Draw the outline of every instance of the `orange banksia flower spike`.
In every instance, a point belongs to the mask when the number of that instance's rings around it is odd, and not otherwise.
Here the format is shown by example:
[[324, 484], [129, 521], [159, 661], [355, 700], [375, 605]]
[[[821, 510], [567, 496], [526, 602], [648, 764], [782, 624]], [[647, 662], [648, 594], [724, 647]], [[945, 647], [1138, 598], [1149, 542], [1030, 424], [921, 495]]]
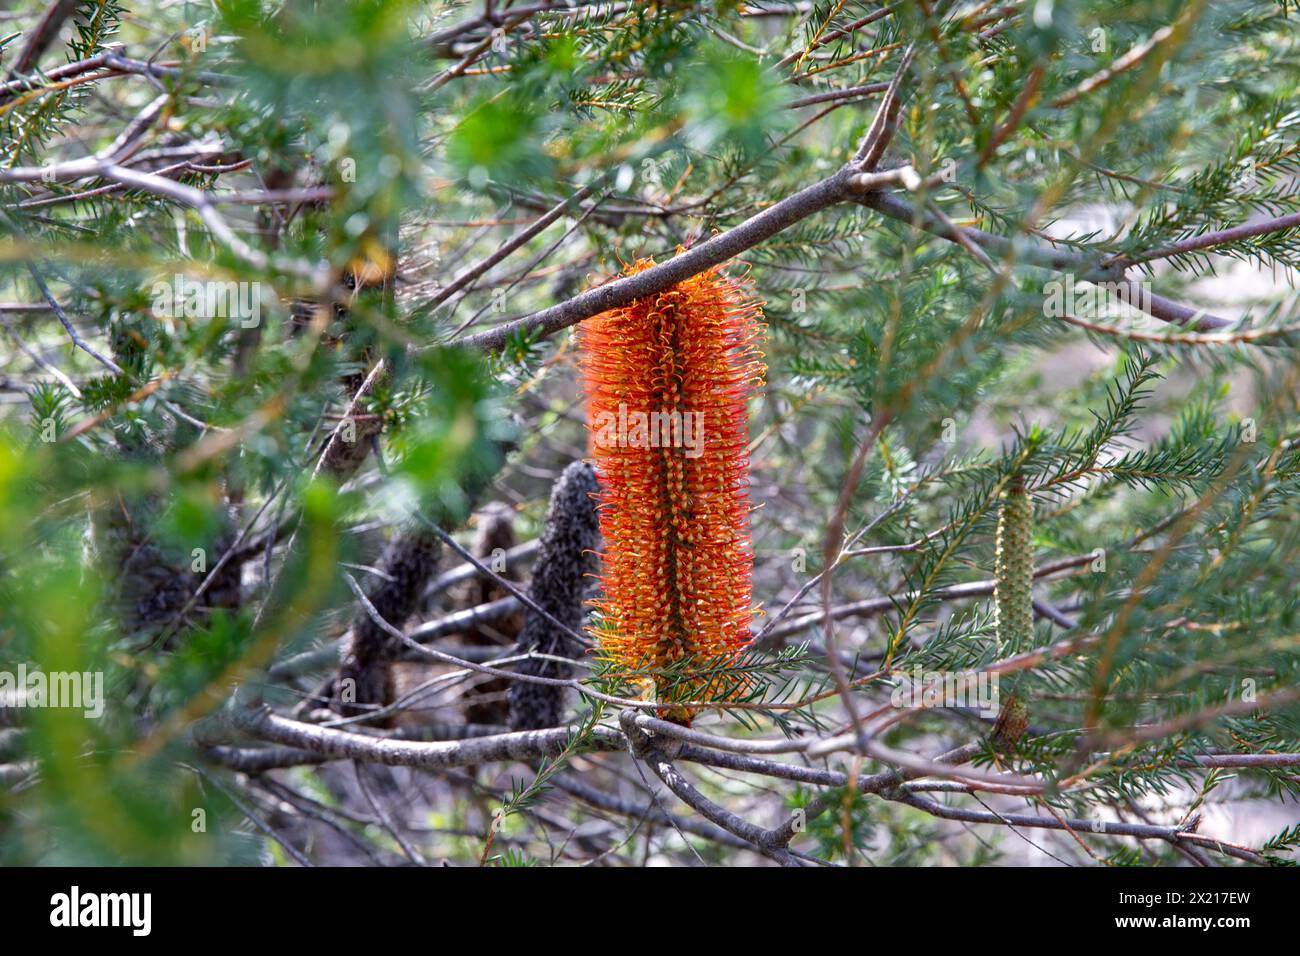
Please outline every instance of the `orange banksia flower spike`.
[[[734, 660], [751, 640], [753, 555], [750, 535], [748, 487], [748, 400], [763, 383], [761, 310], [744, 279], [731, 278], [717, 267], [666, 290], [588, 320], [579, 331], [580, 359], [586, 392], [590, 450], [598, 473], [601, 533], [604, 539], [602, 595], [594, 604], [602, 619], [596, 631], [602, 658], [630, 671], [664, 668], [685, 660], [710, 665]], [[705, 687], [687, 679], [659, 698], [680, 699]], [[653, 266], [647, 258], [628, 267], [624, 274], [633, 275]]]

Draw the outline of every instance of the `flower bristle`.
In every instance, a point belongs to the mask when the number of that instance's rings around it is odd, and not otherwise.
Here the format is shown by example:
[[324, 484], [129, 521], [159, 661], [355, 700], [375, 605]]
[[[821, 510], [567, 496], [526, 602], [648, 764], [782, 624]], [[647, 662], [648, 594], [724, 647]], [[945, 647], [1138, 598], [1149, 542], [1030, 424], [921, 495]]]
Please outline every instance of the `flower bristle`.
[[[604, 539], [602, 594], [594, 603], [602, 619], [597, 633], [601, 657], [628, 671], [665, 668], [682, 660], [710, 664], [735, 659], [751, 641], [753, 555], [750, 535], [748, 485], [748, 400], [763, 383], [761, 304], [752, 298], [746, 281], [731, 277], [716, 267], [664, 291], [587, 320], [579, 334], [591, 454], [598, 472], [601, 533]], [[610, 442], [602, 431], [620, 415], [666, 413], [661, 422], [692, 413], [701, 439], [698, 449], [671, 442]], [[679, 700], [705, 688], [677, 679], [667, 697]], [[624, 275], [634, 275], [654, 265], [648, 258], [628, 266]]]

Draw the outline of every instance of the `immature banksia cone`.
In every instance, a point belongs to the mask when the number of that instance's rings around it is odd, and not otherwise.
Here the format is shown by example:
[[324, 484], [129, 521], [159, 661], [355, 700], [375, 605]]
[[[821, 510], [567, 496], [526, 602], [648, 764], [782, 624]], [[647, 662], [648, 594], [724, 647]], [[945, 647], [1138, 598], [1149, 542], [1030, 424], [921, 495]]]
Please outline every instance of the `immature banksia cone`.
[[[763, 381], [761, 310], [745, 284], [716, 268], [588, 321], [580, 331], [581, 361], [587, 394], [590, 447], [600, 479], [600, 524], [605, 543], [602, 598], [594, 603], [602, 618], [598, 634], [601, 656], [627, 670], [659, 669], [686, 658], [702, 664], [732, 661], [750, 642], [752, 554], [748, 512], [747, 401]], [[685, 680], [659, 699], [679, 699], [705, 689]], [[625, 271], [630, 276], [653, 266], [652, 260], [639, 260]]]
[[[999, 656], [1028, 644], [1033, 630], [1032, 586], [1033, 580], [1033, 503], [1025, 488], [1022, 476], [1016, 474], [1003, 495], [997, 528], [995, 566], [995, 592], [997, 635]], [[1025, 695], [1013, 689], [1005, 700], [994, 727], [994, 737], [1001, 743], [1012, 743], [1022, 735], [1028, 723], [1028, 711]]]
[[1033, 620], [1032, 597], [1033, 567], [1033, 548], [1032, 543], [1033, 503], [1024, 486], [1023, 479], [1017, 474], [1003, 495], [997, 528], [995, 564], [995, 590], [997, 617], [997, 634], [1000, 654], [1027, 643], [1032, 634]]

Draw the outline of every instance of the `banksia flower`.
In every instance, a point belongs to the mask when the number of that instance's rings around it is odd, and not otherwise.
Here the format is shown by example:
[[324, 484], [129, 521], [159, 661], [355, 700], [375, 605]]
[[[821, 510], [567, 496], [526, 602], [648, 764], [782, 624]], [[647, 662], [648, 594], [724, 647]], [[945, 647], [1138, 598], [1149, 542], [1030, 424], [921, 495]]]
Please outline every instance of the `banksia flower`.
[[[687, 660], [710, 665], [734, 660], [751, 640], [753, 559], [748, 516], [747, 400], [763, 382], [761, 310], [743, 281], [729, 277], [716, 267], [675, 286], [589, 320], [580, 331], [581, 361], [587, 394], [590, 447], [600, 482], [600, 524], [605, 543], [602, 597], [594, 603], [602, 618], [598, 633], [601, 657], [627, 670], [660, 669]], [[686, 678], [659, 696], [676, 699], [705, 689]], [[651, 260], [640, 260], [626, 270], [630, 276], [651, 267]]]
[[[1033, 574], [1033, 503], [1024, 486], [1023, 478], [1017, 473], [1003, 496], [997, 528], [995, 566], [995, 590], [998, 655], [1027, 644], [1032, 636], [1033, 622], [1032, 590]], [[1014, 688], [1004, 702], [994, 726], [993, 738], [1001, 746], [1012, 746], [1023, 734], [1029, 722], [1027, 695]]]
[[[540, 551], [529, 588], [529, 597], [551, 616], [574, 631], [581, 627], [585, 614], [585, 597], [589, 577], [595, 573], [597, 564], [595, 550], [600, 543], [596, 503], [597, 483], [591, 464], [576, 461], [566, 468], [553, 488], [541, 538]], [[510, 729], [525, 730], [556, 726], [562, 722], [565, 708], [565, 688], [516, 680], [508, 691]], [[583, 649], [572, 635], [530, 609], [519, 640], [520, 650], [562, 657], [578, 658]], [[572, 667], [554, 660], [529, 660], [517, 667], [518, 673], [555, 678], [572, 677]]]

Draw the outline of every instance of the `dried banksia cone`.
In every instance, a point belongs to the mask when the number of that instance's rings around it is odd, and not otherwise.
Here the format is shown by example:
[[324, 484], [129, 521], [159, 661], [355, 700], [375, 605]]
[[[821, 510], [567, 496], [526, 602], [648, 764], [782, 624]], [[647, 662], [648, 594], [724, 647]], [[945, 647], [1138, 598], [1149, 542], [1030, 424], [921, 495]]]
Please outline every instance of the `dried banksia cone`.
[[[455, 669], [448, 664], [409, 659], [404, 653], [391, 667], [391, 700], [410, 703], [393, 716], [394, 727], [420, 727], [428, 725], [436, 711], [453, 706], [462, 707], [466, 723], [478, 725], [503, 725], [507, 717], [506, 692], [509, 680], [477, 673], [452, 688], [434, 690]], [[488, 567], [501, 579], [517, 584], [519, 576], [512, 564], [499, 562], [498, 558], [515, 546], [514, 509], [499, 502], [489, 502], [473, 519], [475, 534], [468, 551]], [[507, 597], [508, 591], [493, 577], [479, 574], [445, 588], [435, 588], [432, 581], [423, 586], [413, 617], [421, 621], [467, 610]], [[525, 620], [521, 609], [503, 617], [494, 617], [490, 623], [443, 635], [440, 640], [465, 647], [514, 647]]]
[[[378, 562], [379, 579], [365, 590], [378, 616], [400, 630], [422, 607], [425, 588], [436, 569], [443, 550], [442, 538], [433, 523], [446, 534], [458, 524], [456, 512], [439, 503], [430, 507], [427, 519], [417, 518], [390, 541]], [[350, 637], [344, 645], [338, 673], [330, 690], [334, 708], [347, 716], [369, 713], [396, 700], [393, 664], [407, 646], [380, 626], [361, 602], [357, 602]], [[471, 508], [494, 477], [497, 458], [489, 468], [472, 462], [463, 475], [462, 491]], [[391, 717], [375, 721], [376, 726], [391, 726]], [[504, 443], [497, 450], [504, 456]]]
[[[590, 448], [600, 480], [600, 525], [605, 542], [602, 597], [595, 604], [601, 618], [598, 634], [601, 656], [626, 670], [661, 669], [683, 660], [712, 664], [733, 660], [751, 640], [753, 560], [748, 513], [747, 401], [763, 381], [761, 310], [744, 283], [714, 268], [670, 288], [589, 320], [580, 331], [581, 361], [587, 395]], [[660, 690], [660, 700], [680, 700], [709, 689], [686, 678]], [[640, 260], [626, 270], [630, 276], [651, 267], [651, 260]]]
[[[497, 557], [509, 551], [516, 544], [513, 509], [498, 502], [488, 504], [477, 516], [475, 536], [470, 550], [473, 555], [494, 570], [503, 580], [517, 582], [517, 575], [511, 567], [497, 565]], [[504, 724], [508, 715], [506, 696], [510, 683], [507, 679], [478, 675], [471, 680], [472, 692], [467, 695], [465, 717], [470, 724]], [[515, 645], [522, 628], [524, 614], [518, 612], [482, 628], [475, 627], [458, 635], [461, 644], [472, 646]], [[508, 592], [495, 579], [484, 576], [471, 579], [465, 586], [452, 592], [450, 605], [452, 610], [469, 608], [488, 603], [507, 596]]]
[[1032, 635], [1033, 621], [1032, 594], [1033, 572], [1032, 557], [1033, 503], [1024, 486], [1023, 479], [1017, 474], [1002, 498], [996, 536], [995, 585], [997, 635], [1000, 654], [1027, 643]]
[[320, 447], [323, 457], [321, 471], [332, 476], [341, 484], [355, 475], [376, 447], [375, 443], [383, 428], [383, 420], [372, 415], [345, 420], [337, 435], [327, 435]]
[[1022, 737], [1028, 726], [1029, 718], [1028, 706], [1019, 692], [1013, 691], [1006, 698], [994, 723], [993, 740], [1002, 747], [1011, 747]]
[[[364, 607], [358, 607], [353, 619], [350, 638], [344, 647], [335, 689], [336, 706], [340, 713], [350, 716], [364, 714], [390, 703], [393, 697], [392, 663], [404, 648], [403, 644], [384, 630]], [[415, 523], [389, 544], [380, 560], [378, 582], [368, 592], [367, 597], [380, 617], [400, 629], [417, 607], [423, 587], [437, 566], [442, 548], [442, 541], [433, 531]]]
[[[87, 544], [104, 577], [110, 609], [118, 618], [124, 633], [135, 637], [171, 640], [183, 624], [202, 619], [211, 609], [239, 607], [241, 562], [231, 559], [218, 568], [216, 562], [234, 543], [233, 518], [227, 506], [223, 487], [217, 490], [222, 504], [217, 514], [221, 530], [201, 549], [206, 559], [200, 570], [189, 547], [170, 540], [159, 530], [170, 506], [167, 498], [153, 491], [125, 488], [115, 494], [107, 504], [92, 511]], [[157, 433], [140, 425], [113, 438], [121, 460], [162, 468], [165, 454], [175, 449], [175, 434]], [[208, 585], [198, 599], [193, 596], [206, 580]]]
[[[593, 467], [585, 462], [574, 462], [566, 468], [553, 487], [541, 540], [540, 551], [529, 588], [529, 598], [558, 621], [576, 632], [584, 623], [587, 579], [597, 571], [596, 549], [599, 543], [599, 527], [595, 498], [598, 488]], [[558, 726], [564, 718], [566, 698], [565, 688], [515, 680], [508, 691], [510, 727], [516, 731]], [[575, 659], [583, 650], [571, 634], [530, 609], [519, 640], [521, 650]], [[532, 659], [519, 666], [520, 674], [556, 678], [572, 677], [572, 667], [556, 661]]]

